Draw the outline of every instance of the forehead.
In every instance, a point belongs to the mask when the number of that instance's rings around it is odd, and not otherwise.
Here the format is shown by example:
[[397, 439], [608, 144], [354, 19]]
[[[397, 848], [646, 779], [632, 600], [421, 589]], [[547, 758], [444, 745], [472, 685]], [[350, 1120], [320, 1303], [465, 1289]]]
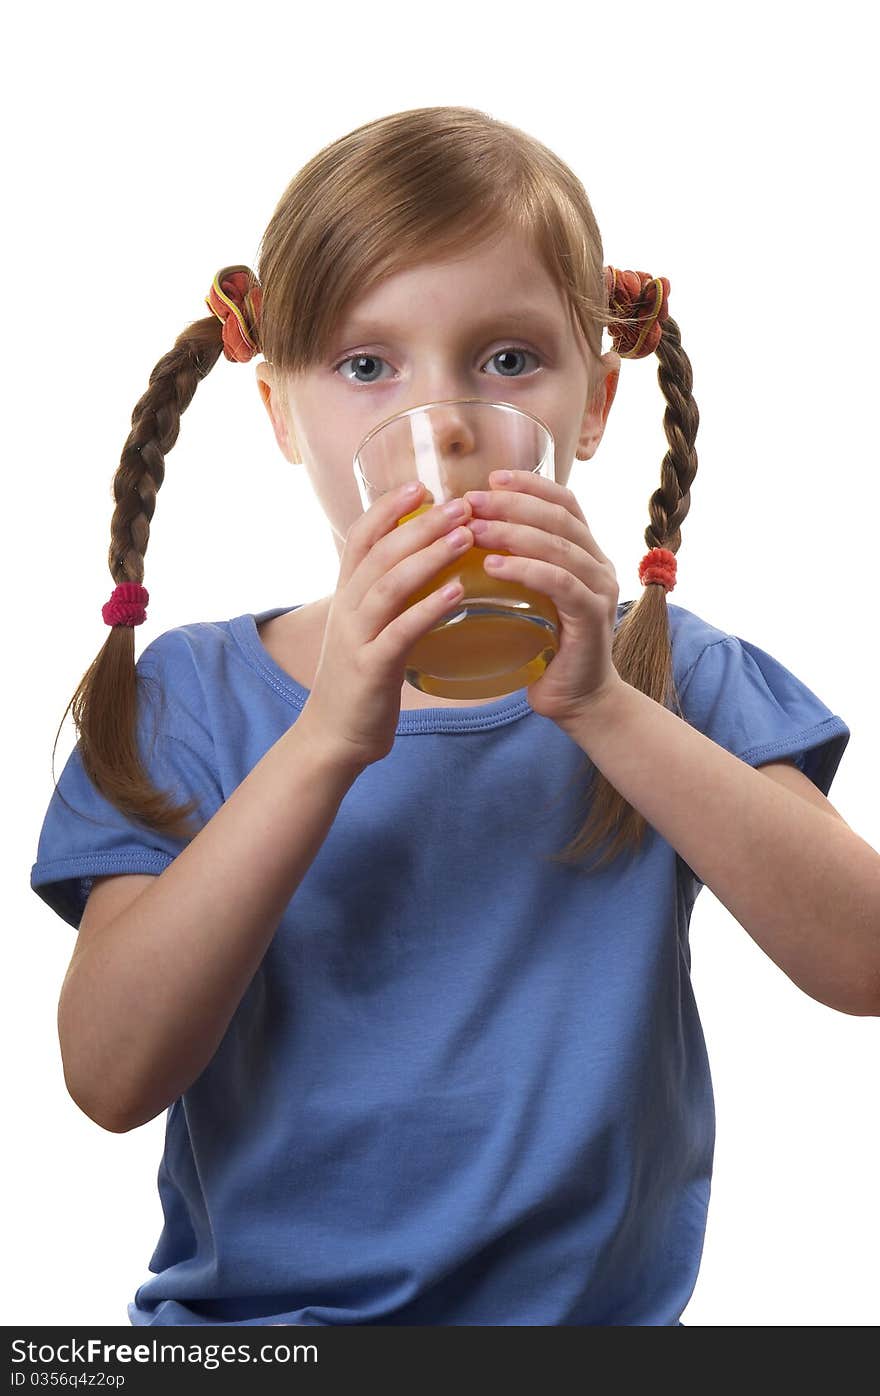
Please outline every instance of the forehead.
[[558, 325], [566, 319], [568, 303], [523, 235], [506, 234], [472, 251], [438, 259], [427, 258], [418, 265], [394, 271], [349, 304], [341, 319], [340, 327], [352, 332], [372, 329], [379, 321], [392, 320], [401, 326], [413, 323], [413, 316], [452, 317], [501, 314], [525, 324], [530, 317]]

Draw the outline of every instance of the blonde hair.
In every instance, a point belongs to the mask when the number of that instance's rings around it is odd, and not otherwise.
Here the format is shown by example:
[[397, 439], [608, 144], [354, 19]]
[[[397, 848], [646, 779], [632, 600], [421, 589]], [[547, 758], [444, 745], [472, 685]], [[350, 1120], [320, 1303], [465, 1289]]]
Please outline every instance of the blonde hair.
[[[599, 360], [603, 326], [621, 335], [641, 318], [610, 311], [600, 233], [584, 187], [564, 162], [532, 136], [477, 109], [444, 105], [399, 112], [360, 126], [318, 152], [287, 185], [261, 240], [255, 285], [261, 287], [260, 323], [248, 327], [281, 382], [326, 356], [335, 327], [351, 302], [387, 275], [435, 258], [465, 254], [501, 231], [519, 229], [567, 299], [592, 354]], [[155, 499], [164, 479], [165, 457], [177, 440], [181, 414], [222, 351], [222, 321], [213, 314], [188, 324], [155, 368], [132, 416], [132, 428], [116, 470], [109, 565], [114, 582], [142, 581]], [[139, 759], [136, 738], [138, 692], [132, 626], [112, 627], [64, 713], [72, 708], [83, 765], [94, 786], [119, 810], [150, 828], [188, 840], [199, 830], [189, 822], [198, 801], [176, 806], [153, 786]], [[661, 484], [649, 499], [645, 543], [677, 553], [697, 465], [694, 443], [698, 422], [690, 365], [673, 318], [665, 319], [657, 346], [658, 378], [667, 404], [663, 422], [669, 446], [661, 464]], [[682, 715], [673, 679], [666, 593], [661, 584], [649, 584], [627, 609], [613, 637], [612, 663], [626, 682]], [[585, 757], [585, 823], [553, 861], [582, 865], [585, 855], [605, 845], [590, 871], [599, 870], [621, 853], [640, 850], [647, 822]]]

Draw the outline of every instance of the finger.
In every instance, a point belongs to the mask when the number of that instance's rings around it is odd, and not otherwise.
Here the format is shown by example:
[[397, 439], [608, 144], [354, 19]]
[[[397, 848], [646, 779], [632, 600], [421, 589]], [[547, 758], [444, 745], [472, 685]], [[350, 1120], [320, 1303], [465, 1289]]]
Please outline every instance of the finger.
[[568, 540], [593, 557], [598, 564], [609, 565], [609, 560], [598, 546], [576, 502], [576, 513], [571, 512], [565, 501], [571, 492], [553, 482], [545, 481], [554, 494], [539, 494], [527, 486], [517, 492], [508, 488], [492, 490], [483, 494], [484, 504], [479, 499], [480, 492], [469, 491], [465, 496], [477, 518], [500, 518], [525, 524], [532, 524], [549, 534]]
[[[603, 553], [592, 533], [576, 496], [569, 488], [532, 471], [513, 470], [491, 472], [489, 482], [498, 493], [510, 493], [515, 497], [519, 495], [535, 497], [560, 506], [581, 525], [584, 531], [582, 536], [583, 544], [589, 552], [601, 562], [607, 563], [611, 560]], [[505, 475], [509, 476], [508, 481], [502, 481], [499, 477]]]
[[352, 609], [360, 609], [366, 597], [372, 597], [370, 611], [375, 612], [377, 599], [385, 610], [395, 597], [405, 595], [424, 584], [431, 574], [425, 568], [441, 567], [452, 558], [459, 558], [463, 547], [472, 547], [473, 539], [466, 527], [470, 518], [470, 510], [466, 505], [453, 512], [461, 502], [453, 498], [442, 505], [434, 505], [429, 494], [414, 511], [398, 504], [394, 509], [396, 527], [392, 527], [377, 539], [348, 581], [346, 593]]
[[595, 605], [599, 598], [581, 579], [562, 565], [531, 556], [503, 555], [490, 554], [483, 562], [488, 575], [514, 581], [551, 598], [561, 616], [570, 623], [582, 617], [586, 600]]
[[[494, 488], [534, 496], [562, 506], [586, 526], [587, 522], [578, 500], [571, 490], [555, 481], [535, 472], [513, 470], [515, 471], [495, 471], [489, 476], [490, 485]], [[499, 477], [505, 475], [510, 478], [503, 482]]]
[[460, 576], [456, 575], [440, 584], [426, 596], [408, 606], [397, 616], [388, 621], [369, 642], [381, 666], [390, 668], [396, 665], [428, 630], [456, 612], [464, 590]]
[[608, 567], [570, 538], [561, 533], [501, 520], [476, 518], [470, 520], [468, 525], [477, 547], [487, 550], [502, 549], [521, 559], [530, 558], [561, 567], [569, 571], [586, 586], [597, 591], [601, 590]]
[[377, 541], [397, 525], [398, 520], [406, 513], [416, 510], [423, 501], [425, 489], [423, 482], [409, 482], [399, 488], [382, 493], [352, 524], [346, 535], [337, 585], [345, 585], [357, 567]]

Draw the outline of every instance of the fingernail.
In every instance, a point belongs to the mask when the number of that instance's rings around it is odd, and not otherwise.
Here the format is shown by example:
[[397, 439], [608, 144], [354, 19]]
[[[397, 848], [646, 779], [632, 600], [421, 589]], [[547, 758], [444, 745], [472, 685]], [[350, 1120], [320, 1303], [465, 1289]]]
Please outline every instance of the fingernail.
[[511, 472], [506, 470], [492, 472], [490, 479], [499, 484], [508, 483], [511, 479]]

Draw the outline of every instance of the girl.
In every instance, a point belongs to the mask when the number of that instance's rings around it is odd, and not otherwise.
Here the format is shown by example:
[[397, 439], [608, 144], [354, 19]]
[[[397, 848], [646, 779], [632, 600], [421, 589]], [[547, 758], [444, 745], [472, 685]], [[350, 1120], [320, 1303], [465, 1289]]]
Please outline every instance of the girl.
[[[713, 1161], [714, 1108], [707, 1053], [690, 982], [689, 915], [704, 882], [802, 990], [846, 1013], [876, 1013], [876, 952], [863, 910], [877, 889], [877, 858], [824, 799], [850, 736], [848, 726], [772, 656], [667, 601], [697, 465], [691, 367], [668, 309], [668, 280], [605, 267], [600, 234], [582, 184], [551, 151], [524, 133], [471, 108], [433, 107], [398, 113], [355, 130], [315, 156], [288, 185], [263, 237], [258, 269], [225, 267], [206, 296], [212, 314], [189, 325], [152, 373], [116, 472], [106, 642], [71, 699], [78, 739], [45, 816], [30, 885], [79, 935], [58, 1007], [65, 1080], [76, 1103], [103, 1128], [125, 1132], [168, 1110], [159, 1184], [165, 1227], [128, 1311], [131, 1324], [679, 1325], [701, 1260]], [[150, 641], [134, 665], [133, 627], [145, 620], [144, 560], [156, 498], [184, 408], [220, 356], [256, 365], [258, 388], [286, 460], [304, 463], [330, 525], [341, 563], [335, 594], [306, 604], [179, 626]], [[362, 513], [350, 461], [367, 430], [408, 406], [466, 396], [513, 403], [543, 419], [556, 439], [557, 479], [493, 475], [492, 488], [394, 527], [424, 496], [395, 489]], [[438, 589], [411, 607], [405, 600], [476, 542], [502, 551], [503, 573], [552, 597], [563, 623], [559, 653], [535, 684], [500, 699], [455, 701], [423, 695], [404, 680], [404, 656], [456, 600]], [[599, 445], [624, 359], [657, 354], [669, 448], [651, 501], [638, 602], [619, 603], [617, 577], [566, 482]]]

